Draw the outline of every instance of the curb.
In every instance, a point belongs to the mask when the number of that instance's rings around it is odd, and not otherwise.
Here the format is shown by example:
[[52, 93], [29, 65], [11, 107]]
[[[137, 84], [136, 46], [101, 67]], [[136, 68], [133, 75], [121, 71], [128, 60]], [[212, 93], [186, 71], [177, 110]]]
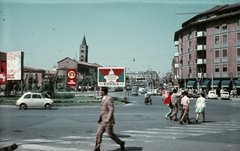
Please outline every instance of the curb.
[[10, 151], [14, 150], [18, 148], [18, 144], [17, 146], [14, 141], [10, 140], [4, 140], [0, 139], [0, 151]]

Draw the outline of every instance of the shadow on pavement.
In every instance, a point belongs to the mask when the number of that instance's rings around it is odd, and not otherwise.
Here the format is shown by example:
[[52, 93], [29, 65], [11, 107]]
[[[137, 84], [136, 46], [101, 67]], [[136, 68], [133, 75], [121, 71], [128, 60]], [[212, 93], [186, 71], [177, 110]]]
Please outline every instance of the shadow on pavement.
[[[127, 147], [126, 146], [125, 151], [143, 151], [143, 148], [141, 147]], [[109, 151], [121, 151], [121, 149], [119, 147], [118, 149], [112, 150], [106, 150]]]

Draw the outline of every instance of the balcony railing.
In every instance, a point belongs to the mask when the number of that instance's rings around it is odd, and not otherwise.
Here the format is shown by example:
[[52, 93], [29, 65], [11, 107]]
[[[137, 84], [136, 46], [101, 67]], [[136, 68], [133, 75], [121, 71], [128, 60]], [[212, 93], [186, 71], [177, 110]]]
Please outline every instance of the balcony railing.
[[175, 46], [178, 46], [179, 45], [179, 41], [174, 41]]
[[205, 37], [206, 35], [206, 31], [200, 31], [196, 32], [196, 37]]
[[196, 64], [206, 64], [206, 59], [196, 59]]
[[206, 50], [206, 45], [197, 45], [196, 48], [196, 50]]
[[174, 55], [175, 57], [179, 56], [179, 52], [175, 52]]
[[205, 73], [197, 73], [197, 77], [200, 78], [207, 77], [207, 74]]

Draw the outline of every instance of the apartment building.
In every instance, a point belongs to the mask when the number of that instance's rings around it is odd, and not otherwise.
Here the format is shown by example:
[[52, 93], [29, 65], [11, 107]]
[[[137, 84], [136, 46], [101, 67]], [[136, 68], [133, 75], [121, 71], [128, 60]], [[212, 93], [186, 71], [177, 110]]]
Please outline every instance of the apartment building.
[[226, 5], [216, 6], [197, 15], [183, 23], [181, 29], [175, 32], [174, 41], [177, 51], [175, 52], [172, 67], [173, 76], [178, 83], [180, 87], [185, 88], [220, 89], [225, 88], [229, 90], [236, 88], [240, 88], [240, 18], [240, 2], [232, 5]]

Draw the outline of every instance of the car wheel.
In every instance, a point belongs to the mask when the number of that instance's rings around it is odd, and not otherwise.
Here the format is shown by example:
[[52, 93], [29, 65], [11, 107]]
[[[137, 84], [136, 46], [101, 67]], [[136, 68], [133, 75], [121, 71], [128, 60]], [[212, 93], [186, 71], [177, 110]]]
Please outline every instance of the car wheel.
[[45, 107], [45, 109], [51, 109], [51, 105], [50, 104], [46, 104]]
[[23, 104], [20, 104], [20, 109], [24, 110], [27, 109], [27, 105], [25, 103], [21, 103]]

